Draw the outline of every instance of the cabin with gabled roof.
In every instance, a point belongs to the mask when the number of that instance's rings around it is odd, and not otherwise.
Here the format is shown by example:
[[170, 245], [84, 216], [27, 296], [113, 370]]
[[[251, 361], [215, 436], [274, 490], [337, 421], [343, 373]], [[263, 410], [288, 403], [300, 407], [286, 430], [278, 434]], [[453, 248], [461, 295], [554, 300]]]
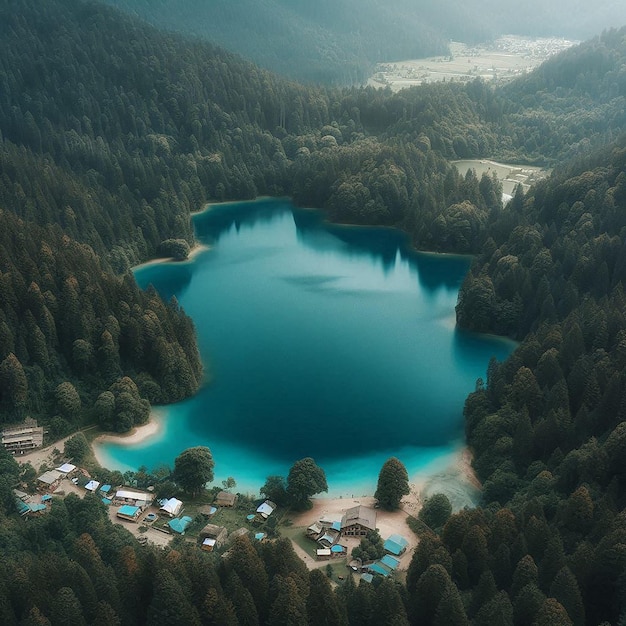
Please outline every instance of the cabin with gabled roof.
[[346, 510], [341, 521], [341, 534], [345, 536], [364, 536], [371, 531], [376, 530], [376, 510], [360, 505]]

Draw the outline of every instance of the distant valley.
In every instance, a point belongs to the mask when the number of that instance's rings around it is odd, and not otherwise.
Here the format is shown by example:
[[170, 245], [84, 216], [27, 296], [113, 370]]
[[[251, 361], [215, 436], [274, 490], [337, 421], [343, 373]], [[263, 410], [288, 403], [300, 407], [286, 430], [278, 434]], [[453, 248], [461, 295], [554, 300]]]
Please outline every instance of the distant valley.
[[389, 87], [394, 91], [414, 85], [446, 81], [466, 83], [477, 78], [496, 84], [503, 84], [530, 72], [550, 57], [578, 43], [562, 38], [537, 38], [514, 35], [501, 36], [494, 41], [471, 45], [459, 42], [450, 42], [450, 54], [442, 56], [430, 57], [393, 62], [379, 63], [366, 84], [376, 87]]

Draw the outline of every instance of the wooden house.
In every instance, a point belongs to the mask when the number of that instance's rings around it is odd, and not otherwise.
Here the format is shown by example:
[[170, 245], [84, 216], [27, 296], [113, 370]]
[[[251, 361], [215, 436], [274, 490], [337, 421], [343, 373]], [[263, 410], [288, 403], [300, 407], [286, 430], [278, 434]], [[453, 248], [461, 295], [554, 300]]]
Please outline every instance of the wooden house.
[[341, 521], [341, 534], [344, 536], [365, 536], [369, 531], [376, 530], [376, 510], [360, 505], [346, 510]]

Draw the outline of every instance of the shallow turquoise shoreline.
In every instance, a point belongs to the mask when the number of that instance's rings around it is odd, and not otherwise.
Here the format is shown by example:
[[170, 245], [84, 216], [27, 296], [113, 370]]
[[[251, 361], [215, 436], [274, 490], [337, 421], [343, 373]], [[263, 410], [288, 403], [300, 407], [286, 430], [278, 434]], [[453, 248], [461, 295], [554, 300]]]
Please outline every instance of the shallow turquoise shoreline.
[[287, 199], [262, 199], [252, 202], [211, 205], [193, 217], [198, 239], [207, 248], [188, 262], [147, 264], [135, 271], [139, 285], [153, 284], [166, 300], [175, 295], [196, 324], [201, 353], [213, 380], [194, 397], [166, 408], [163, 428], [155, 438], [132, 447], [107, 442], [97, 444], [98, 456], [104, 466], [126, 470], [168, 464], [186, 447], [208, 444], [216, 461], [216, 484], [233, 475], [240, 491], [255, 494], [269, 474], [286, 475], [293, 461], [311, 455], [327, 473], [330, 496], [371, 495], [381, 466], [390, 455], [400, 457], [412, 477], [437, 473], [463, 448], [462, 406], [477, 377], [484, 377], [491, 353], [504, 359], [516, 345], [507, 339], [458, 331], [452, 323], [459, 286], [468, 266], [467, 258], [414, 252], [404, 235], [392, 230], [328, 225], [316, 210], [295, 210]]

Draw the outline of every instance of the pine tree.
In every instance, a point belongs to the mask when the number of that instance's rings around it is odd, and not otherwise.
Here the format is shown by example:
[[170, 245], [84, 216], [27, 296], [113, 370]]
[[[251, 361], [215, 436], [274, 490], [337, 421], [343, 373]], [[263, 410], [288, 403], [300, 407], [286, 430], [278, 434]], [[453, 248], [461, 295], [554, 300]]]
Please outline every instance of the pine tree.
[[489, 601], [480, 608], [473, 622], [474, 626], [510, 626], [513, 622], [513, 608], [507, 594], [503, 591], [501, 591]]
[[310, 626], [344, 626], [345, 622], [337, 601], [328, 579], [319, 569], [310, 570], [309, 577], [309, 585], [310, 589], [306, 605], [309, 622]]
[[518, 592], [514, 600], [513, 613], [515, 626], [526, 626], [533, 623], [541, 608], [546, 598], [534, 583], [529, 583]]
[[514, 571], [511, 589], [511, 597], [515, 598], [520, 591], [529, 584], [537, 586], [539, 578], [538, 569], [532, 557], [527, 554], [519, 561]]
[[544, 602], [535, 619], [532, 626], [573, 626], [573, 622], [569, 617], [564, 607], [554, 598], [547, 598]]
[[306, 626], [309, 624], [305, 602], [295, 581], [290, 575], [285, 578], [277, 576], [275, 580], [278, 593], [270, 609], [267, 624], [269, 626]]
[[408, 626], [408, 620], [405, 607], [402, 600], [399, 590], [399, 586], [396, 582], [389, 578], [385, 578], [378, 586], [376, 590], [372, 619], [373, 624], [391, 623], [395, 626]]
[[564, 607], [575, 626], [584, 626], [585, 622], [585, 613], [583, 601], [577, 581], [570, 569], [566, 566], [559, 571], [550, 588], [550, 596], [554, 598]]
[[148, 611], [148, 622], [153, 624], [166, 623], [173, 626], [196, 625], [200, 623], [196, 612], [189, 602], [183, 590], [174, 577], [166, 568], [154, 573], [154, 593]]
[[419, 519], [433, 529], [439, 529], [446, 523], [452, 512], [452, 507], [448, 497], [444, 494], [435, 494], [426, 498], [423, 505], [418, 514]]
[[441, 600], [437, 609], [433, 626], [469, 626], [469, 622], [460, 596], [458, 590], [454, 584], [448, 585], [448, 587]]
[[86, 624], [81, 605], [79, 601], [71, 588], [67, 587], [61, 587], [54, 596], [52, 606], [51, 620], [53, 624], [61, 626], [81, 626]]
[[259, 626], [259, 616], [252, 595], [243, 585], [237, 574], [232, 570], [228, 575], [224, 586], [225, 592], [227, 597], [232, 604], [234, 608], [237, 621], [242, 626]]
[[440, 565], [431, 565], [422, 575], [419, 579], [416, 586], [415, 591], [412, 595], [412, 622], [430, 624], [435, 617], [438, 606], [446, 591], [449, 585], [453, 584], [446, 570]]
[[409, 494], [410, 490], [408, 482], [408, 474], [404, 465], [396, 457], [390, 457], [383, 465], [379, 474], [377, 488], [374, 496], [381, 507], [387, 510], [394, 510], [399, 507], [402, 497]]

